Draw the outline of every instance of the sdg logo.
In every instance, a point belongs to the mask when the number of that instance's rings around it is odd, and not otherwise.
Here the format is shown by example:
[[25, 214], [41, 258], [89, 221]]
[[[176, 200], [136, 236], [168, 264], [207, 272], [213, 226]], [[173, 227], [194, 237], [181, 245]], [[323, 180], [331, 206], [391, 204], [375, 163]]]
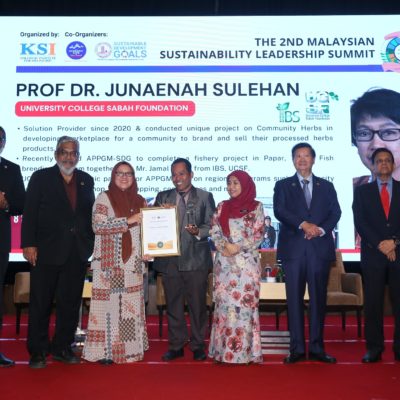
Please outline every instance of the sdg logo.
[[381, 55], [383, 62], [383, 71], [389, 71], [400, 72], [400, 32], [394, 32], [389, 34], [384, 37], [385, 41], [382, 48]]
[[276, 108], [279, 112], [279, 122], [289, 123], [292, 122], [299, 122], [300, 120], [299, 111], [293, 111], [293, 112], [288, 110], [289, 108], [290, 102], [285, 102], [287, 103], [278, 104]]
[[66, 49], [67, 56], [74, 60], [78, 60], [83, 58], [85, 56], [86, 52], [86, 47], [83, 43], [78, 41], [74, 41], [69, 44]]
[[26, 56], [24, 57], [35, 56], [55, 56], [55, 43], [21, 43], [21, 49], [20, 56]]

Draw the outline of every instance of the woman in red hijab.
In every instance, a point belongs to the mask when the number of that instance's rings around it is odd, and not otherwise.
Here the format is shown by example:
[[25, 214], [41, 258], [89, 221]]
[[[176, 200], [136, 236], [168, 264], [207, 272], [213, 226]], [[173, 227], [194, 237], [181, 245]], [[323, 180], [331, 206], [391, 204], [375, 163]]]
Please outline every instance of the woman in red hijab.
[[87, 336], [83, 353], [83, 358], [89, 361], [98, 361], [103, 364], [126, 363], [142, 360], [145, 352], [148, 348], [148, 340], [145, 322], [143, 280], [145, 269], [141, 252], [140, 233], [140, 227], [141, 219], [140, 208], [146, 207], [145, 199], [139, 195], [134, 170], [128, 162], [121, 162], [114, 165], [108, 190], [99, 194], [94, 205], [92, 218], [95, 235], [95, 247], [91, 267], [93, 271], [93, 284]]
[[264, 219], [263, 204], [255, 200], [256, 190], [253, 179], [244, 171], [238, 170], [229, 174], [227, 178], [227, 190], [231, 198], [220, 203], [213, 217], [210, 234], [217, 250], [214, 265], [214, 294], [215, 308], [208, 355], [218, 362], [244, 364], [263, 362], [261, 347], [259, 316], [258, 310], [260, 286], [260, 264], [258, 252], [258, 248], [263, 239], [264, 227]]

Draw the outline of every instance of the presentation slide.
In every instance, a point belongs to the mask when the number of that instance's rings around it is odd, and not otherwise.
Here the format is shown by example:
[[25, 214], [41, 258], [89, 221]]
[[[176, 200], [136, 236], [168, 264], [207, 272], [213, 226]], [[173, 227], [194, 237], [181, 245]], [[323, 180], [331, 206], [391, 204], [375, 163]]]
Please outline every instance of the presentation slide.
[[[217, 202], [227, 198], [226, 176], [235, 169], [245, 170], [255, 179], [258, 197], [277, 229], [278, 223], [271, 208], [275, 181], [295, 174], [290, 150], [297, 142], [309, 142], [317, 153], [313, 173], [334, 183], [342, 210], [342, 216], [335, 232], [337, 245], [342, 250], [346, 261], [359, 261], [352, 214], [353, 182], [362, 177], [367, 181], [371, 174], [367, 163], [372, 150], [365, 145], [360, 149], [352, 143], [350, 108], [352, 102], [368, 91], [378, 88], [400, 91], [400, 15], [371, 16], [318, 16], [173, 17], [0, 17], [0, 29], [3, 45], [0, 109], [0, 124], [7, 132], [7, 144], [1, 156], [20, 164], [26, 186], [34, 170], [54, 165], [54, 154], [57, 138], [63, 135], [73, 136], [80, 141], [80, 159], [78, 167], [94, 176], [96, 195], [107, 188], [113, 166], [122, 159], [130, 162], [135, 170], [140, 191], [150, 205], [158, 192], [172, 187], [169, 164], [177, 157], [188, 158], [193, 166], [193, 185], [212, 192]], [[13, 250], [11, 260], [22, 259], [19, 247], [20, 216], [13, 220]], [[393, 150], [400, 144], [396, 142], [382, 142]]]

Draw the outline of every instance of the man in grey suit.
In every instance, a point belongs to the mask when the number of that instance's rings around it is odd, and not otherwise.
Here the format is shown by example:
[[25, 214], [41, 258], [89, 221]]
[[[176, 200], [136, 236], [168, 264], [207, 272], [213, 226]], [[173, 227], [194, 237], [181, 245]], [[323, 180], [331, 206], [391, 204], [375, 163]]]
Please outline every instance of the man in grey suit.
[[187, 159], [177, 158], [171, 165], [171, 179], [176, 188], [158, 193], [155, 202], [155, 206], [177, 206], [180, 232], [180, 256], [163, 257], [155, 258], [154, 269], [161, 273], [166, 297], [167, 307], [169, 349], [161, 358], [165, 361], [170, 361], [184, 355], [184, 347], [189, 337], [184, 312], [184, 301], [188, 306], [191, 326], [190, 345], [194, 360], [201, 361], [206, 359], [204, 340], [207, 323], [206, 304], [206, 296], [208, 272], [212, 267], [212, 258], [208, 240], [211, 218], [215, 209], [215, 204], [212, 194], [192, 186], [193, 173], [191, 164]]

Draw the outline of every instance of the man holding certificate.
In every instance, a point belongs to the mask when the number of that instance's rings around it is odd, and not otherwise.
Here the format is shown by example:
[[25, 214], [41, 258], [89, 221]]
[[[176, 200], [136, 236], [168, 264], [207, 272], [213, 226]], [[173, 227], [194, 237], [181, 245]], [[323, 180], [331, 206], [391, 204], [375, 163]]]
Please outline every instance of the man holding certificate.
[[191, 164], [188, 160], [179, 157], [171, 164], [171, 178], [175, 188], [161, 192], [156, 196], [155, 206], [177, 206], [178, 227], [180, 234], [180, 256], [156, 257], [154, 263], [154, 269], [161, 273], [166, 297], [167, 307], [169, 350], [161, 357], [165, 361], [171, 361], [184, 355], [183, 349], [189, 338], [184, 311], [184, 301], [188, 305], [191, 327], [190, 342], [189, 346], [193, 353], [194, 360], [201, 361], [206, 359], [204, 340], [207, 323], [206, 302], [207, 279], [209, 271], [212, 267], [212, 258], [208, 240], [211, 218], [215, 209], [215, 203], [212, 194], [191, 185], [193, 174]]

